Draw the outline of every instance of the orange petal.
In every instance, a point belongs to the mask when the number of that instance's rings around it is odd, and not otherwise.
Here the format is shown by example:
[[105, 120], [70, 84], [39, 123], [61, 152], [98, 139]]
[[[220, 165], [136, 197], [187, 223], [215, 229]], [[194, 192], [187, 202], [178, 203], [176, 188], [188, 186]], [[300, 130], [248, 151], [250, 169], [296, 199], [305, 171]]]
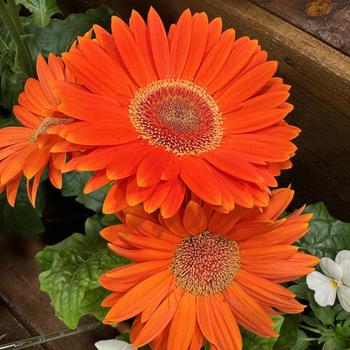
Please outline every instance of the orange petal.
[[250, 71], [244, 75], [240, 78], [227, 89], [225, 91], [218, 99], [219, 104], [223, 107], [224, 110], [227, 110], [233, 105], [246, 100], [259, 90], [272, 76], [275, 72], [277, 68], [277, 64], [274, 60], [269, 62], [263, 63]]
[[151, 46], [149, 34], [147, 28], [147, 26], [142, 17], [136, 10], [132, 10], [129, 23], [130, 25], [130, 29], [134, 35], [135, 41], [138, 48], [142, 51], [142, 55], [145, 62], [148, 66], [148, 71], [152, 72], [153, 77], [152, 81], [157, 79], [157, 75], [152, 55], [152, 51]]
[[126, 187], [127, 181], [119, 180], [121, 181], [116, 181], [112, 186], [107, 195], [104, 201], [103, 208], [103, 213], [108, 214], [112, 214], [117, 212], [121, 210], [127, 206], [126, 195]]
[[134, 341], [132, 345], [137, 348], [145, 345], [150, 342], [161, 333], [164, 329], [169, 323], [173, 317], [178, 306], [180, 301], [182, 292], [177, 289], [169, 295], [162, 303], [157, 309], [147, 322], [137, 337]]
[[153, 80], [154, 76], [152, 71], [143, 58], [142, 52], [137, 45], [133, 35], [128, 26], [117, 16], [112, 16], [112, 34], [121, 57], [125, 66], [137, 84], [141, 87], [145, 86], [149, 82]]
[[206, 54], [210, 51], [215, 44], [220, 38], [222, 31], [222, 21], [221, 17], [216, 17], [209, 23], [208, 30], [208, 38], [206, 48]]
[[164, 26], [160, 17], [153, 7], [151, 7], [148, 13], [148, 27], [154, 62], [160, 79], [168, 78], [170, 71], [170, 54], [167, 36], [165, 31]]
[[229, 29], [224, 32], [221, 36], [219, 40], [216, 42], [208, 53], [204, 58], [202, 63], [194, 79], [202, 86], [206, 86], [212, 81], [216, 78], [216, 76], [220, 71], [228, 57], [231, 51], [234, 40], [235, 33], [233, 29]]
[[184, 69], [185, 64], [188, 59], [188, 56], [191, 42], [192, 20], [191, 12], [188, 8], [181, 15], [175, 28], [174, 32], [174, 36], [171, 42], [170, 49], [170, 74], [175, 77], [180, 77]]
[[144, 201], [144, 208], [147, 213], [151, 213], [155, 211], [160, 207], [161, 207], [167, 198], [171, 189], [171, 184], [173, 184], [169, 181], [165, 181], [158, 184], [150, 196], [145, 200]]
[[143, 187], [148, 187], [158, 184], [161, 178], [161, 175], [166, 167], [169, 157], [169, 153], [161, 147], [154, 149], [148, 154], [146, 156], [141, 162], [138, 168], [137, 173], [137, 182], [138, 186]]
[[152, 302], [152, 296], [157, 289], [157, 293], [163, 292], [168, 289], [169, 281], [170, 276], [171, 278], [171, 273], [168, 269], [155, 275], [147, 279], [140, 283], [124, 295], [112, 308], [108, 313], [104, 321], [106, 323], [117, 323], [124, 320], [131, 318], [139, 313]]
[[239, 324], [246, 328], [250, 331], [264, 337], [274, 337], [278, 335], [273, 329], [273, 325], [272, 320], [258, 303], [251, 297], [241, 289], [237, 283], [233, 283], [229, 285], [224, 293], [225, 299], [230, 305], [237, 320]]
[[160, 212], [162, 217], [167, 218], [171, 217], [177, 213], [184, 199], [185, 193], [185, 187], [183, 182], [177, 177], [171, 180], [170, 180], [168, 186], [169, 184], [170, 189], [167, 197], [160, 207]]
[[128, 205], [133, 206], [139, 204], [150, 197], [154, 191], [156, 187], [157, 186], [147, 187], [141, 187], [137, 185], [137, 182], [135, 177], [130, 177], [127, 185], [126, 192], [126, 197]]
[[108, 179], [104, 170], [100, 170], [102, 171], [96, 171], [89, 179], [84, 188], [84, 194], [87, 194], [92, 192], [110, 183], [111, 181]]
[[214, 205], [221, 205], [222, 201], [221, 191], [217, 189], [219, 189], [218, 181], [212, 171], [210, 166], [203, 160], [198, 157], [185, 156], [181, 159], [180, 170], [180, 175], [182, 179], [189, 188], [197, 195], [202, 199], [207, 202]]
[[[150, 152], [151, 148], [143, 146], [136, 142], [124, 146], [114, 152], [114, 159], [107, 168], [106, 173], [108, 178], [113, 179], [120, 179], [128, 177], [136, 173], [140, 163], [146, 156]], [[123, 161], [121, 162], [121, 158]]]
[[25, 176], [29, 179], [30, 179], [43, 168], [46, 166], [50, 158], [50, 153], [49, 153], [45, 150], [37, 150], [32, 152], [30, 157], [29, 157], [24, 161], [23, 168], [23, 172]]
[[140, 217], [131, 214], [127, 214], [125, 220], [128, 225], [136, 229], [141, 232], [147, 236], [152, 236], [159, 239], [163, 239], [176, 244], [179, 240], [174, 234], [165, 227]]
[[26, 142], [27, 144], [33, 131], [32, 129], [20, 127], [7, 127], [5, 128], [1, 128], [0, 131], [0, 147], [4, 147], [19, 143]]
[[282, 189], [277, 189], [273, 191], [272, 191], [270, 200], [269, 204], [270, 205], [265, 208], [264, 209], [259, 216], [260, 217], [269, 219], [274, 220], [278, 219], [281, 214], [283, 213], [288, 206], [292, 200], [295, 192], [289, 188], [280, 188]]
[[6, 196], [9, 204], [13, 207], [15, 206], [15, 202], [18, 190], [18, 187], [21, 179], [21, 175], [18, 176], [6, 184]]
[[221, 170], [229, 174], [244, 180], [256, 183], [260, 183], [264, 181], [260, 173], [259, 175], [258, 169], [245, 160], [244, 158], [239, 156], [236, 152], [232, 152], [227, 149], [220, 149], [205, 153], [204, 152], [203, 156], [206, 160]]
[[188, 54], [188, 58], [183, 71], [182, 76], [184, 78], [190, 80], [194, 77], [198, 70], [203, 59], [206, 48], [207, 43], [208, 31], [208, 16], [203, 12], [194, 14], [192, 21], [192, 28], [191, 41], [189, 50]]
[[168, 340], [168, 349], [187, 350], [191, 342], [194, 333], [196, 322], [196, 298], [193, 294], [185, 292], [179, 303], [173, 318], [170, 329]]
[[[40, 124], [42, 120], [37, 116], [35, 114], [31, 113], [31, 111], [26, 108], [24, 108], [21, 106], [15, 105], [13, 108], [13, 112], [22, 125], [27, 127], [30, 128], [35, 128]], [[29, 131], [30, 130], [22, 128], [25, 130], [27, 130], [28, 133]], [[34, 131], [33, 129], [32, 132]]]
[[37, 58], [36, 67], [36, 69], [38, 77], [41, 87], [47, 98], [51, 104], [58, 104], [59, 100], [55, 97], [52, 91], [51, 84], [51, 83], [54, 79], [54, 77], [51, 70], [42, 55], [39, 54]]
[[206, 214], [203, 209], [200, 205], [193, 201], [190, 201], [187, 205], [184, 213], [183, 220], [183, 225], [187, 232], [194, 235], [202, 232], [206, 230], [208, 226], [208, 220]]
[[212, 95], [217, 91], [222, 88], [234, 78], [248, 62], [256, 49], [257, 45], [257, 40], [247, 40], [243, 44], [236, 48], [237, 40], [233, 45], [232, 50], [230, 54], [225, 63], [219, 72], [214, 80], [212, 80], [208, 86], [208, 90]]

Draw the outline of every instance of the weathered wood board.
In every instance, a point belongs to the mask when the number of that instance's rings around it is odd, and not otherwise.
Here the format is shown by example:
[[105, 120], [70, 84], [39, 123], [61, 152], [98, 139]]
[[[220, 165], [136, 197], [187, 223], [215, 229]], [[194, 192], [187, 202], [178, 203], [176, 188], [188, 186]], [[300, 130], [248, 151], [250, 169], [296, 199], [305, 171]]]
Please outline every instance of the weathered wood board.
[[288, 22], [293, 24], [332, 46], [345, 54], [350, 55], [350, 2], [347, 0], [274, 0], [251, 0], [251, 1]]
[[[0, 287], [0, 297], [2, 301], [0, 304], [0, 344], [4, 344], [12, 341], [21, 340], [33, 336], [42, 335], [68, 328], [54, 315], [54, 311], [47, 294], [39, 290], [38, 276], [40, 271], [34, 257], [37, 252], [42, 249], [43, 244], [37, 240], [26, 240], [23, 238], [11, 237], [0, 235], [0, 274], [1, 278]], [[99, 340], [113, 338], [119, 333], [111, 327], [103, 326], [95, 330], [54, 341], [32, 349], [38, 350], [43, 348], [47, 350], [64, 350], [73, 349], [96, 350], [94, 343]], [[96, 322], [93, 318], [85, 318], [81, 323]], [[2, 338], [1, 336], [7, 334]]]

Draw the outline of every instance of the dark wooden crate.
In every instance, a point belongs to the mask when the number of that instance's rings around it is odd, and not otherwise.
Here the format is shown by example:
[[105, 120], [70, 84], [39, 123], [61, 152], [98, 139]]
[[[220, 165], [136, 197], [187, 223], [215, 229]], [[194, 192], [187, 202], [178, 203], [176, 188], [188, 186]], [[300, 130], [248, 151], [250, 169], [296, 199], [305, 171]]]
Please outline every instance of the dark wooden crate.
[[[174, 21], [183, 10], [188, 7], [193, 11], [206, 11], [210, 18], [221, 16], [226, 28], [234, 27], [239, 35], [248, 35], [259, 40], [261, 44], [269, 53], [269, 58], [279, 60], [279, 74], [293, 86], [291, 102], [295, 105], [295, 109], [289, 118], [290, 122], [302, 128], [303, 132], [296, 142], [300, 149], [293, 161], [294, 165], [293, 169], [284, 173], [279, 181], [282, 187], [291, 183], [296, 192], [295, 206], [308, 202], [325, 201], [331, 213], [341, 219], [350, 221], [350, 182], [349, 178], [350, 168], [350, 58], [316, 38], [317, 37], [347, 53], [349, 36], [345, 36], [341, 47], [321, 36], [319, 31], [308, 28], [301, 20], [298, 11], [313, 1], [308, 1], [220, 0], [158, 0], [154, 1], [126, 0], [59, 0], [60, 5], [66, 14], [73, 11], [81, 11], [104, 4], [114, 8], [126, 21], [129, 17], [131, 9], [135, 8], [145, 15], [151, 4], [156, 8], [168, 24]], [[34, 254], [43, 247], [40, 241], [19, 242], [0, 236], [0, 273], [1, 277], [0, 292], [0, 344], [5, 342], [54, 331], [65, 327], [63, 323], [55, 318], [47, 296], [39, 290], [37, 278], [40, 269], [34, 260]], [[108, 327], [83, 335], [79, 335], [44, 345], [35, 349], [83, 349], [92, 350], [94, 341], [112, 337], [115, 332]], [[337, 16], [339, 29], [331, 27], [338, 35], [342, 35], [342, 29], [346, 25]], [[339, 10], [339, 1], [334, 1], [332, 12], [324, 16], [334, 16], [335, 10]], [[319, 22], [319, 29], [326, 23], [331, 23], [331, 19], [323, 17]], [[293, 23], [302, 28], [299, 29], [286, 21]], [[263, 7], [276, 14], [272, 14], [261, 7]], [[1, 337], [5, 332], [7, 337]], [[314, 37], [304, 31], [312, 33]]]

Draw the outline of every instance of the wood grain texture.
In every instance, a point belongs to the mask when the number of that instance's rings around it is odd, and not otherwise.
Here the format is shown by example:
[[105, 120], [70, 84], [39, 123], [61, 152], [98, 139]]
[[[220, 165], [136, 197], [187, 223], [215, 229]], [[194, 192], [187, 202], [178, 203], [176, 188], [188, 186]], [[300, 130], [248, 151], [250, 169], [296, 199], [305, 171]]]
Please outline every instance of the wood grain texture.
[[346, 0], [261, 0], [250, 0], [265, 9], [302, 29], [344, 53], [350, 56], [350, 2]]
[[[54, 315], [54, 311], [47, 294], [39, 290], [38, 276], [40, 272], [39, 267], [34, 258], [35, 254], [44, 247], [39, 241], [32, 240], [27, 242], [24, 238], [10, 237], [0, 235], [0, 274], [1, 278], [0, 291], [0, 297], [16, 319], [28, 332], [32, 336], [45, 334], [68, 328]], [[99, 340], [114, 338], [118, 333], [111, 327], [103, 326], [95, 330], [81, 334], [71, 336], [45, 344], [43, 347], [48, 350], [58, 350], [77, 349], [95, 350], [94, 343]], [[11, 341], [20, 340], [27, 337], [19, 326], [11, 333]], [[0, 325], [6, 321], [7, 314], [3, 307], [0, 303]], [[84, 323], [97, 322], [92, 318], [88, 317], [80, 322]], [[0, 327], [0, 335], [5, 332]]]
[[[19, 322], [9, 311], [3, 302], [0, 302], [0, 346], [7, 343], [24, 339], [34, 336], [26, 330]], [[30, 350], [42, 350], [45, 349], [41, 346], [33, 346]]]

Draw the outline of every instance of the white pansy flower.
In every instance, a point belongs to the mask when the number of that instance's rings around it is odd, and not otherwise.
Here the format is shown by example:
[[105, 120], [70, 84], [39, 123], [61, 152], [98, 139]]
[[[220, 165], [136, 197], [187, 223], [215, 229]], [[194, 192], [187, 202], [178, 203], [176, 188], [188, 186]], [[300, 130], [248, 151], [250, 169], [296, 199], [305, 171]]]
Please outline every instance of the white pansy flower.
[[99, 341], [95, 343], [95, 347], [99, 350], [138, 350], [133, 348], [132, 348], [131, 344], [127, 343], [127, 342], [115, 339], [111, 339], [109, 340], [105, 340]]
[[321, 258], [320, 262], [320, 266], [324, 274], [316, 271], [309, 274], [306, 279], [309, 288], [315, 291], [315, 301], [321, 306], [333, 305], [337, 295], [341, 305], [345, 311], [350, 312], [350, 250], [343, 250], [338, 253], [336, 257], [335, 262], [329, 258]]

